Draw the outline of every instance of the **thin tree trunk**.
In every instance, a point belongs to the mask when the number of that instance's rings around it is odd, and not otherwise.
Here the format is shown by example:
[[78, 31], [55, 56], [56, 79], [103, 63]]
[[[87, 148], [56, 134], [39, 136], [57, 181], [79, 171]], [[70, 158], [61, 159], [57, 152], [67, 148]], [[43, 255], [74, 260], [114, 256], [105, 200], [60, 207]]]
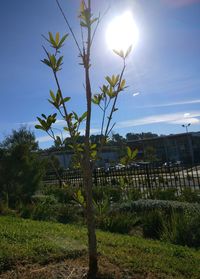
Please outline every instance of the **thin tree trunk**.
[[[93, 205], [92, 184], [92, 167], [90, 161], [90, 142], [91, 108], [91, 100], [92, 96], [90, 78], [90, 58], [91, 36], [91, 25], [89, 25], [87, 31], [88, 31], [87, 38], [87, 46], [86, 53], [84, 57], [85, 79], [86, 90], [87, 110], [86, 126], [85, 137], [85, 144], [84, 161], [82, 164], [84, 184], [86, 195], [86, 213], [87, 217], [88, 239], [89, 266], [88, 277], [90, 279], [95, 279], [98, 271], [97, 247], [96, 235], [95, 230], [95, 221]], [[91, 0], [88, 0], [88, 10], [91, 15]]]
[[88, 245], [89, 263], [89, 267], [88, 278], [92, 279], [96, 278], [96, 275], [98, 271], [97, 250], [97, 246], [95, 228], [94, 210], [93, 206], [92, 189], [92, 170], [90, 166], [89, 156], [88, 158], [84, 158], [84, 163], [83, 174], [84, 184], [86, 195], [86, 211], [87, 219], [88, 239]]

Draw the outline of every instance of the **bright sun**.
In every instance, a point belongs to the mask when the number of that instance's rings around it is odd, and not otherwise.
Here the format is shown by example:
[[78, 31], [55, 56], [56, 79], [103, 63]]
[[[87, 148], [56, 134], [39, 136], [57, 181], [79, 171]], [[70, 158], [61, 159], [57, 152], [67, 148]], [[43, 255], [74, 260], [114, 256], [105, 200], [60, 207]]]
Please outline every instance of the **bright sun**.
[[108, 45], [110, 49], [119, 51], [123, 50], [124, 54], [131, 45], [134, 48], [138, 40], [139, 34], [138, 29], [136, 25], [131, 12], [129, 11], [128, 11], [117, 17], [112, 20], [107, 29], [106, 36], [106, 40]]

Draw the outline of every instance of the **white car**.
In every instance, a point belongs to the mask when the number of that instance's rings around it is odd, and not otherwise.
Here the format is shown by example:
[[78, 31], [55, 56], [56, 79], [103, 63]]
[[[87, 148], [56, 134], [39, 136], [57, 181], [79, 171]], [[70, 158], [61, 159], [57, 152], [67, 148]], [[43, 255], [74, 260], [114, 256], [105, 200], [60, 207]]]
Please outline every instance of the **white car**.
[[116, 165], [115, 168], [117, 170], [119, 170], [125, 168], [125, 165], [124, 165], [120, 163]]

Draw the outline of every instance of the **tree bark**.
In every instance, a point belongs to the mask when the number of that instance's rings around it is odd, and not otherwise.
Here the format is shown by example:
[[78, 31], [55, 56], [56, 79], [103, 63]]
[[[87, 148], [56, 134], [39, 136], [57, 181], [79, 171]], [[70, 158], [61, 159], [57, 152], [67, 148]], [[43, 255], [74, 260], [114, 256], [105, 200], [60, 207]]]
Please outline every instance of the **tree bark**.
[[89, 265], [88, 278], [91, 279], [95, 279], [98, 271], [97, 249], [97, 245], [95, 229], [95, 225], [94, 210], [93, 206], [92, 187], [92, 170], [90, 166], [90, 161], [86, 154], [86, 158], [84, 158], [83, 176], [84, 182], [84, 186], [86, 194], [86, 208], [88, 236], [88, 245]]

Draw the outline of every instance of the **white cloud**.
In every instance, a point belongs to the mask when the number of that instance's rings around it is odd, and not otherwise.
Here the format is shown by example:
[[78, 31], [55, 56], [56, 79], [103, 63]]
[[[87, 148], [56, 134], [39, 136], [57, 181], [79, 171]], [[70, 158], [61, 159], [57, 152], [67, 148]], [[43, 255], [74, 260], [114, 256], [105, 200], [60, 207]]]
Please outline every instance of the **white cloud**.
[[133, 93], [133, 95], [134, 97], [139, 95], [140, 93], [141, 92], [137, 92]]
[[50, 136], [46, 135], [48, 136], [41, 136], [36, 138], [36, 140], [40, 143], [47, 142], [51, 142], [49, 141], [53, 142], [53, 140]]
[[133, 119], [125, 121], [118, 122], [118, 123], [116, 126], [116, 128], [125, 128], [137, 126], [152, 124], [157, 123], [179, 124], [185, 124], [186, 122], [194, 124], [198, 124], [199, 122], [198, 116], [199, 118], [200, 116], [200, 111], [195, 111], [190, 113], [190, 117], [189, 118], [185, 118], [184, 115], [184, 113], [177, 113], [165, 114], [153, 115], [146, 117], [137, 119]]
[[200, 99], [198, 99], [194, 100], [183, 101], [175, 102], [167, 103], [159, 104], [155, 104], [144, 106], [140, 106], [137, 108], [154, 108], [159, 107], [157, 108], [162, 107], [176, 106], [181, 105], [196, 104], [200, 103]]
[[199, 124], [199, 122], [200, 122], [198, 118], [193, 118], [195, 117], [191, 118], [192, 117], [181, 120], [182, 119], [178, 120], [177, 120], [170, 122], [173, 124], [181, 124], [179, 125], [184, 124], [189, 124], [189, 123], [194, 125], [195, 124]]
[[[50, 136], [46, 135], [47, 136], [39, 136], [35, 139], [40, 143], [49, 142], [51, 142], [53, 143], [53, 139]], [[95, 128], [93, 128], [89, 131], [91, 131], [91, 134], [96, 134], [100, 133], [100, 130]], [[67, 132], [63, 132], [62, 135], [63, 138], [69, 137], [69, 134]], [[84, 135], [85, 133], [85, 129], [80, 129], [79, 131], [81, 135]], [[57, 136], [61, 137], [61, 133], [55, 133], [55, 137]]]

